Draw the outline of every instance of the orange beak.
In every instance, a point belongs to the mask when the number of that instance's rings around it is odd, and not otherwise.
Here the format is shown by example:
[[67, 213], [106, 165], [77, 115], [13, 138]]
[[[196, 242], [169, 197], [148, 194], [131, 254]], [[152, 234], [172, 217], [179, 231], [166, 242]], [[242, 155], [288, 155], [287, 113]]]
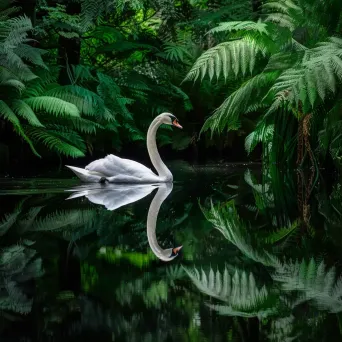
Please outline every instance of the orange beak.
[[179, 123], [177, 120], [175, 120], [172, 122], [173, 126], [175, 126], [181, 129], [183, 128]]
[[178, 246], [180, 247], [173, 248], [173, 252], [176, 254], [181, 250], [183, 246]]

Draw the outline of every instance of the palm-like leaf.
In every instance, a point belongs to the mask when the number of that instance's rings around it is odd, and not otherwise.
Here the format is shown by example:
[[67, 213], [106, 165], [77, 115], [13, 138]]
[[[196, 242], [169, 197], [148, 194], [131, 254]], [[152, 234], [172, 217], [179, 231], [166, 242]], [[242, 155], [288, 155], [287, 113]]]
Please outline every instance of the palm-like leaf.
[[225, 80], [232, 75], [236, 76], [240, 74], [245, 75], [248, 69], [251, 74], [255, 65], [257, 55], [260, 53], [265, 54], [264, 46], [259, 45], [254, 41], [241, 39], [222, 43], [208, 50], [197, 60], [185, 79], [186, 80], [197, 79], [200, 75], [202, 80], [207, 73], [211, 81], [215, 75], [217, 79], [222, 76], [223, 76]]
[[43, 128], [26, 127], [26, 131], [29, 137], [34, 141], [41, 142], [45, 145], [50, 149], [62, 154], [73, 157], [74, 158], [79, 157], [83, 157], [84, 153], [78, 148], [69, 143], [70, 139], [65, 139], [62, 132], [56, 132], [52, 130], [48, 130]]
[[66, 116], [79, 117], [79, 111], [77, 107], [73, 104], [60, 99], [55, 97], [45, 96], [36, 97], [25, 99], [25, 101], [33, 110], [38, 111], [42, 111], [50, 113], [56, 116]]
[[239, 30], [245, 31], [252, 30], [250, 31], [255, 31], [261, 34], [268, 34], [267, 28], [267, 24], [264, 23], [259, 20], [258, 22], [248, 21], [237, 21], [223, 22], [219, 24], [220, 25], [208, 31], [211, 33], [224, 32], [241, 31]]
[[216, 229], [220, 231], [226, 239], [236, 246], [243, 254], [249, 258], [266, 266], [279, 267], [281, 264], [278, 258], [267, 251], [260, 248], [255, 248], [248, 239], [248, 233], [245, 227], [238, 217], [233, 201], [231, 201], [220, 207], [214, 207], [213, 203], [211, 203], [211, 210], [206, 210], [201, 208], [208, 221], [210, 221]]
[[48, 231], [59, 230], [67, 227], [71, 228], [75, 228], [80, 227], [92, 221], [96, 217], [96, 212], [89, 210], [70, 210], [66, 211], [55, 212], [50, 214], [43, 218], [37, 218], [30, 227], [30, 231]]
[[33, 301], [24, 291], [20, 283], [40, 276], [43, 274], [42, 265], [42, 260], [39, 258], [34, 258], [35, 254], [35, 251], [26, 247], [32, 244], [28, 241], [21, 245], [15, 245], [2, 249], [0, 256], [0, 286], [2, 289], [2, 295], [0, 301], [0, 310], [8, 310], [22, 314], [30, 313]]
[[274, 308], [268, 306], [269, 295], [265, 286], [258, 288], [254, 276], [251, 272], [248, 276], [245, 271], [241, 271], [235, 270], [234, 274], [230, 274], [227, 268], [225, 268], [222, 274], [218, 269], [215, 273], [211, 267], [208, 274], [195, 268], [192, 270], [185, 268], [185, 270], [196, 287], [203, 293], [227, 303], [229, 305], [208, 305], [213, 309], [224, 315], [228, 315], [246, 317], [265, 317], [271, 314], [274, 310]]
[[320, 262], [319, 264], [312, 258], [308, 264], [305, 260], [293, 262], [285, 264], [278, 268], [272, 277], [275, 281], [280, 282], [283, 290], [286, 291], [298, 291], [300, 295], [297, 304], [306, 301], [312, 301], [319, 307], [330, 312], [338, 313], [342, 311], [342, 277], [336, 278], [336, 272], [334, 267], [327, 270], [324, 261]]

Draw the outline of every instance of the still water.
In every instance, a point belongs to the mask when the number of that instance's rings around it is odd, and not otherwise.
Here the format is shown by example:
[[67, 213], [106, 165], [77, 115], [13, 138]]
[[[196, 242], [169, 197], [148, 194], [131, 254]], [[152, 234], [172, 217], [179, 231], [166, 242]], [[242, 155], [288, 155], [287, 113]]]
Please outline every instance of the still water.
[[286, 174], [275, 169], [262, 171], [259, 166], [193, 167], [183, 166], [174, 171], [175, 181], [173, 186], [141, 186], [85, 185], [65, 173], [60, 178], [14, 179], [0, 179], [0, 313], [0, 341], [266, 341], [322, 341], [341, 340], [342, 318], [342, 203], [341, 184], [337, 181], [327, 183], [320, 177], [295, 173]]

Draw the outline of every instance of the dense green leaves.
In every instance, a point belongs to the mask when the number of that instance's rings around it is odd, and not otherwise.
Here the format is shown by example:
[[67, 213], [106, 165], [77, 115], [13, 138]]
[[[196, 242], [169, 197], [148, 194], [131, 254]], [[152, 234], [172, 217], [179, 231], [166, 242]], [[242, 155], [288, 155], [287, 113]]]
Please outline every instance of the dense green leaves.
[[[259, 141], [271, 152], [273, 135], [267, 127], [273, 127], [275, 132], [285, 130], [276, 123], [284, 125], [285, 120], [276, 119], [285, 112], [300, 120], [308, 114], [320, 115], [320, 108], [325, 105], [329, 106], [340, 99], [340, 92], [342, 81], [342, 38], [329, 36], [330, 26], [321, 18], [329, 13], [329, 5], [317, 1], [295, 0], [296, 1], [284, 0], [282, 1], [266, 1], [262, 6], [262, 17], [257, 21], [235, 21], [223, 22], [208, 32], [212, 34], [220, 34], [218, 44], [204, 52], [197, 60], [185, 79], [203, 79], [207, 74], [210, 80], [222, 77], [228, 82], [238, 75], [245, 77], [235, 91], [231, 91], [223, 102], [205, 122], [202, 131], [211, 130], [212, 133], [239, 129], [244, 116], [257, 112], [260, 123], [253, 132], [249, 134], [246, 140], [246, 149], [249, 153]], [[321, 131], [320, 141], [324, 141], [323, 137], [327, 129]], [[341, 143], [340, 137], [336, 137], [335, 146]], [[248, 68], [251, 75], [246, 80]], [[332, 154], [335, 161], [338, 155]], [[333, 121], [324, 121], [326, 125]], [[319, 142], [315, 136], [315, 143]]]

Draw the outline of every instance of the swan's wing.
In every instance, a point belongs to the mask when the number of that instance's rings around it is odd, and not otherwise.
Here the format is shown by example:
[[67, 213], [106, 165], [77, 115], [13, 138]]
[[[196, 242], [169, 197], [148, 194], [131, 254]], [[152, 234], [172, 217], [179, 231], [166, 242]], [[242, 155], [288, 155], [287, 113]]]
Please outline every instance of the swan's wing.
[[90, 187], [89, 189], [85, 189], [84, 187], [77, 189], [74, 194], [67, 198], [68, 199], [84, 196], [90, 201], [95, 204], [99, 204], [105, 206], [107, 210], [114, 210], [125, 205], [135, 202], [143, 198], [152, 192], [157, 186], [152, 184], [148, 184], [144, 185], [134, 185], [130, 186], [118, 185], [114, 186], [108, 185], [104, 188]]
[[141, 164], [132, 160], [126, 159], [121, 158], [111, 154], [106, 156], [105, 158], [99, 159], [89, 164], [85, 168], [86, 170], [98, 172], [102, 174], [107, 177], [112, 177], [126, 175], [134, 178], [141, 179], [150, 178], [154, 179], [157, 177], [152, 171], [152, 170]]
[[123, 187], [115, 190], [103, 191], [95, 193], [90, 193], [92, 194], [86, 196], [91, 202], [104, 205], [107, 210], [114, 210], [125, 205], [135, 202], [145, 197], [151, 193], [156, 187], [151, 185], [150, 185], [141, 187], [142, 186], [126, 188]]

